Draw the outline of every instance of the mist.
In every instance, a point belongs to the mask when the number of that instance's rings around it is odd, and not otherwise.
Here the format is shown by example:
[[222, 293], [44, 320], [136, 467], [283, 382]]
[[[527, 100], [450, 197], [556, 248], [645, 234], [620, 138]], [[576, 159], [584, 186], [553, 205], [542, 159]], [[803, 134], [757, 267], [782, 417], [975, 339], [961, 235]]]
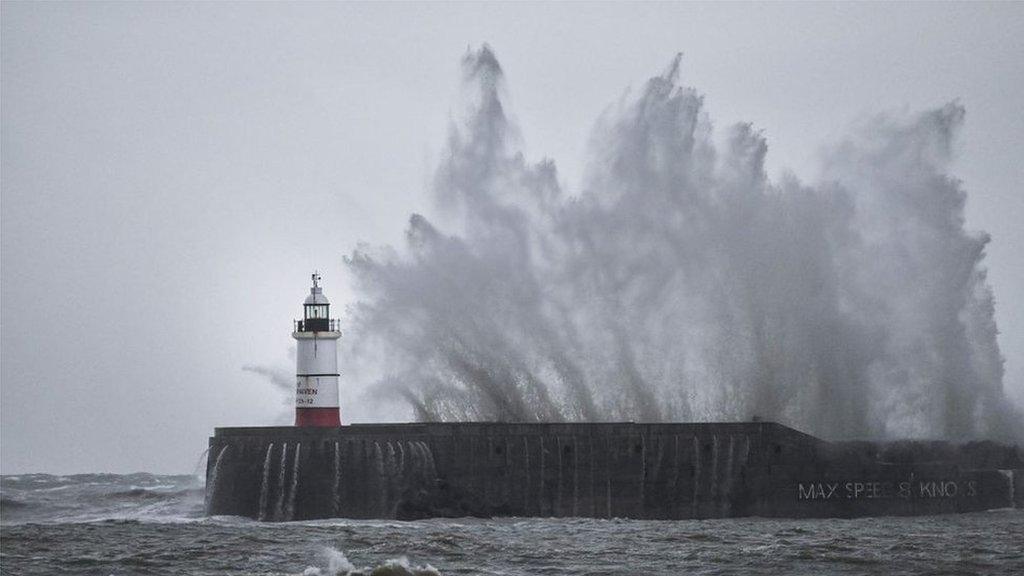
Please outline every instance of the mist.
[[401, 248], [360, 245], [345, 258], [359, 296], [346, 315], [351, 327], [342, 359], [353, 381], [411, 405], [418, 420], [575, 421], [690, 421], [775, 420], [827, 438], [904, 437], [1021, 437], [1020, 417], [1004, 396], [1002, 359], [984, 260], [988, 235], [964, 230], [965, 189], [949, 170], [966, 110], [957, 101], [917, 113], [879, 114], [855, 124], [846, 137], [823, 148], [819, 181], [807, 182], [791, 173], [769, 180], [764, 167], [770, 143], [750, 122], [717, 127], [705, 110], [704, 96], [680, 80], [686, 63], [678, 54], [664, 71], [613, 101], [596, 121], [589, 138], [586, 168], [577, 191], [564, 184], [553, 160], [528, 161], [517, 147], [521, 138], [508, 110], [504, 74], [492, 48], [468, 51], [462, 62], [462, 98], [430, 189], [439, 221], [412, 213]]

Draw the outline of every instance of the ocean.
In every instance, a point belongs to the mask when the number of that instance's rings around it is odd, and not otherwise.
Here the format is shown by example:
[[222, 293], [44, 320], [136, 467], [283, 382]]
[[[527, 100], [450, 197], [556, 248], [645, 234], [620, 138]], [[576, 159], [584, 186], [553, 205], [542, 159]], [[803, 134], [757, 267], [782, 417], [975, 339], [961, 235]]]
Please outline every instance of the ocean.
[[261, 523], [240, 517], [204, 517], [204, 487], [200, 478], [192, 475], [96, 474], [61, 476], [38, 474], [0, 476], [0, 572], [5, 575], [357, 575], [560, 575], [717, 574], [1024, 574], [1024, 510], [1003, 510], [960, 515], [829, 520], [729, 519], [678, 521], [507, 518], [499, 519], [440, 519], [406, 522], [337, 519], [311, 522]]

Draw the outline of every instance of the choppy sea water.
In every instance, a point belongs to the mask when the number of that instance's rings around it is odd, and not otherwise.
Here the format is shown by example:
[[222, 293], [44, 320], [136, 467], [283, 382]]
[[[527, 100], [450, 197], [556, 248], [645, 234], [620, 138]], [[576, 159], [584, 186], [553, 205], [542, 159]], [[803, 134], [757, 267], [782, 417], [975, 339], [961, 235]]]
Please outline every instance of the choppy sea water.
[[650, 521], [571, 519], [442, 519], [410, 522], [341, 520], [263, 524], [238, 517], [203, 517], [204, 486], [195, 476], [121, 475], [93, 474], [69, 476], [29, 475], [0, 477], [0, 570], [3, 574], [120, 575], [306, 574], [448, 575], [463, 574], [530, 575], [750, 574], [1024, 574], [1024, 510], [1004, 510], [962, 515], [844, 520], [735, 519], [692, 521]]

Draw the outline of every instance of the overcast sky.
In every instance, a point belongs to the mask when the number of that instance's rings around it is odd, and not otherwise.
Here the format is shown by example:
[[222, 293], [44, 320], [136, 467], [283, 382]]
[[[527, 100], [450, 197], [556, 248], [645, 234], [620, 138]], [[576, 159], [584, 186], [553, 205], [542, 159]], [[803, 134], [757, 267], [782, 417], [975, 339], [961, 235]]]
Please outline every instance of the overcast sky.
[[[959, 98], [968, 111], [955, 169], [968, 191], [967, 228], [991, 233], [988, 258], [1011, 398], [1024, 401], [1024, 202], [1020, 188], [1024, 178], [1024, 4], [605, 5], [351, 4], [2, 3], [2, 381], [0, 467], [3, 473], [109, 471], [191, 472], [215, 426], [271, 424], [289, 416], [280, 391], [240, 367], [252, 363], [290, 368], [291, 319], [299, 314], [311, 270], [318, 267], [337, 312], [353, 298], [340, 259], [360, 241], [397, 244], [411, 212], [433, 212], [425, 188], [440, 153], [457, 93], [459, 60], [469, 46], [492, 45], [507, 75], [513, 114], [529, 159], [553, 158], [568, 191], [578, 190], [588, 133], [596, 117], [630, 86], [638, 86], [683, 51], [682, 80], [702, 92], [716, 125], [750, 120], [768, 136], [770, 175], [788, 169], [813, 182], [820, 149], [865, 115], [888, 110], [919, 111]], [[346, 421], [410, 417], [404, 410], [350, 400]]]

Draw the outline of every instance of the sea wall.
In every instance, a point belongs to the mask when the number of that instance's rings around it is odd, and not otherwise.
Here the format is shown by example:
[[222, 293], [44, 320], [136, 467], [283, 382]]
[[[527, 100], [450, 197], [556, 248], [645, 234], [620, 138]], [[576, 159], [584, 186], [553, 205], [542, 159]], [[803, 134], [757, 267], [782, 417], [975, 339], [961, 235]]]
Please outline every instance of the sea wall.
[[1024, 462], [1019, 448], [990, 442], [955, 443], [936, 441], [897, 441], [893, 442], [840, 442], [823, 444], [816, 460], [793, 465], [774, 465], [758, 472], [763, 475], [758, 482], [765, 487], [753, 512], [765, 516], [814, 517], [842, 517], [958, 513], [1021, 506], [1021, 498], [1016, 489], [1024, 479]]
[[998, 462], [1004, 469], [966, 470], [960, 462], [881, 463], [876, 446], [831, 444], [772, 422], [685, 424], [585, 423], [561, 424], [450, 423], [351, 425], [338, 428], [218, 428], [210, 441], [207, 488], [207, 513], [245, 516], [270, 521], [335, 517], [408, 519], [439, 516], [563, 516], [671, 519], [747, 516], [845, 516], [955, 512], [1009, 506], [1020, 493], [1024, 471], [1014, 474], [1012, 466], [1021, 460], [1016, 452]]

